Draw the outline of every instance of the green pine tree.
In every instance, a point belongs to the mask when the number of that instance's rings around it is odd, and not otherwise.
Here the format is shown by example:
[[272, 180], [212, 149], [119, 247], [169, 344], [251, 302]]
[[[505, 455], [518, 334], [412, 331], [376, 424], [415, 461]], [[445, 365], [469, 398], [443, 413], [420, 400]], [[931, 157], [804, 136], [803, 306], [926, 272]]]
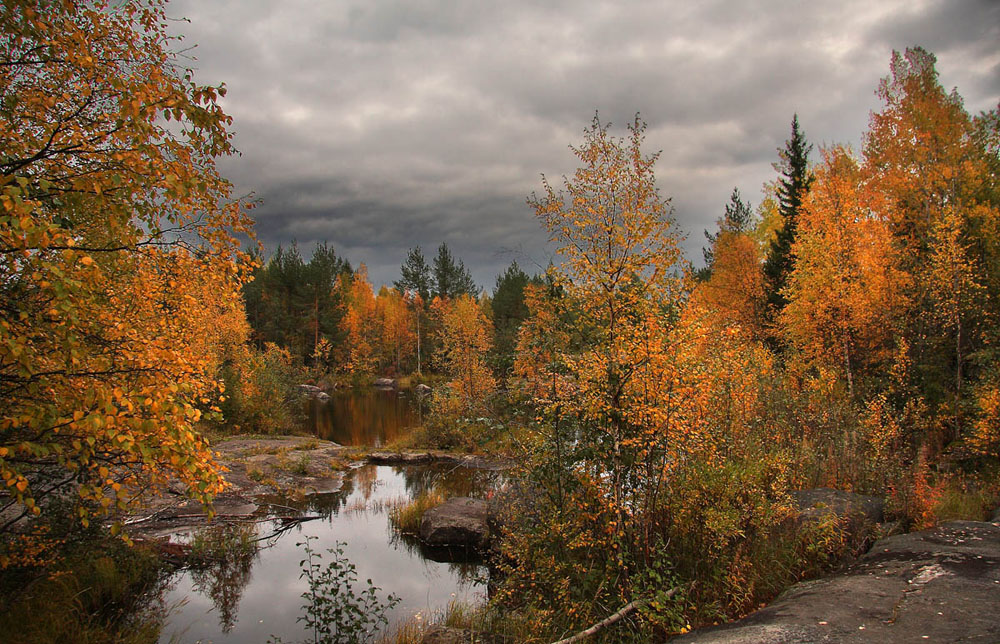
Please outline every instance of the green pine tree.
[[704, 235], [709, 244], [703, 251], [705, 266], [698, 273], [698, 277], [703, 280], [707, 280], [711, 274], [714, 261], [714, 249], [719, 233], [723, 232], [746, 233], [751, 229], [754, 216], [749, 201], [743, 201], [738, 188], [734, 187], [730, 197], [730, 202], [726, 204], [723, 217], [717, 222], [719, 231], [713, 234], [705, 230]]
[[494, 369], [499, 377], [504, 378], [512, 370], [519, 328], [528, 315], [528, 310], [525, 303], [524, 290], [531, 278], [514, 261], [505, 271], [498, 276], [491, 303], [494, 334], [493, 356], [491, 361]]
[[401, 278], [394, 282], [394, 286], [402, 292], [410, 291], [419, 294], [422, 300], [426, 303], [429, 299], [432, 283], [431, 270], [425, 259], [419, 246], [409, 250], [406, 258], [400, 268]]
[[787, 140], [784, 149], [779, 149], [780, 160], [774, 167], [781, 175], [778, 187], [779, 210], [782, 221], [782, 225], [770, 247], [764, 266], [769, 321], [773, 320], [779, 311], [786, 306], [787, 300], [782, 292], [793, 267], [794, 259], [791, 253], [791, 248], [797, 235], [799, 211], [813, 179], [809, 171], [808, 156], [813, 146], [808, 143], [800, 129], [797, 114], [793, 116], [791, 138]]
[[462, 294], [467, 294], [474, 297], [478, 295], [478, 289], [471, 275], [461, 260], [456, 260], [452, 255], [446, 243], [442, 243], [439, 247], [433, 266], [434, 288], [433, 295], [439, 297], [447, 299], [454, 298]]

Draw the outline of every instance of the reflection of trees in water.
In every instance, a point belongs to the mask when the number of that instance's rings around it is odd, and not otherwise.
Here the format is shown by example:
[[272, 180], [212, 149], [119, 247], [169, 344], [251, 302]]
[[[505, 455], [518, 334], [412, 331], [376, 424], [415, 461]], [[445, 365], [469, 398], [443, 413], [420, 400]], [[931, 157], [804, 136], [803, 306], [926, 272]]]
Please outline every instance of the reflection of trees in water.
[[419, 422], [416, 405], [411, 405], [410, 398], [396, 392], [373, 389], [358, 389], [347, 392], [332, 394], [327, 402], [309, 401], [310, 427], [318, 437], [347, 445], [381, 446], [398, 438], [407, 432]]
[[239, 601], [252, 576], [252, 568], [259, 554], [255, 541], [256, 529], [255, 524], [232, 524], [206, 528], [198, 534], [192, 542], [192, 558], [194, 562], [191, 573], [194, 590], [210, 598], [219, 614], [220, 626], [223, 633], [229, 633], [236, 624]]
[[353, 473], [353, 479], [355, 488], [361, 493], [366, 502], [370, 500], [378, 480], [377, 467], [373, 465], [366, 465], [357, 469]]
[[410, 554], [417, 555], [422, 559], [447, 564], [449, 572], [457, 578], [460, 584], [467, 586], [487, 584], [489, 577], [489, 570], [484, 561], [483, 555], [473, 548], [453, 547], [429, 547], [422, 543], [418, 537], [412, 535], [400, 533], [388, 526], [388, 537], [390, 545], [397, 548], [402, 547]]
[[405, 466], [393, 469], [403, 475], [405, 487], [413, 498], [432, 490], [437, 490], [450, 497], [459, 496], [467, 496], [477, 498], [484, 498], [504, 481], [504, 473], [487, 470], [468, 468], [452, 464], [435, 463], [428, 465]]
[[[219, 615], [221, 631], [229, 634], [237, 622], [239, 602], [252, 577], [252, 568], [259, 556], [256, 540], [258, 533], [255, 524], [218, 525], [202, 531], [192, 541], [193, 551], [201, 551], [190, 571], [194, 590], [211, 599]], [[407, 493], [410, 497], [435, 488], [446, 491], [449, 496], [484, 496], [502, 481], [503, 473], [471, 469], [445, 464], [435, 464], [392, 468], [395, 474], [402, 477]], [[345, 476], [342, 489], [335, 493], [312, 495], [298, 501], [280, 497], [258, 500], [262, 504], [272, 501], [275, 515], [287, 514], [291, 510], [303, 510], [329, 519], [343, 510], [351, 496], [362, 496], [369, 507], [379, 485], [379, 466], [365, 464]], [[407, 552], [421, 559], [447, 563], [449, 573], [464, 586], [485, 586], [489, 578], [488, 568], [483, 564], [481, 555], [473, 550], [428, 548], [415, 538], [397, 534], [386, 522], [387, 540], [392, 547], [405, 548]], [[262, 534], [274, 533], [273, 538], [262, 541], [261, 545], [265, 548], [288, 536], [288, 532], [299, 533], [302, 525], [296, 525], [288, 531], [280, 530], [282, 522], [261, 525]], [[348, 520], [343, 517], [331, 520]]]

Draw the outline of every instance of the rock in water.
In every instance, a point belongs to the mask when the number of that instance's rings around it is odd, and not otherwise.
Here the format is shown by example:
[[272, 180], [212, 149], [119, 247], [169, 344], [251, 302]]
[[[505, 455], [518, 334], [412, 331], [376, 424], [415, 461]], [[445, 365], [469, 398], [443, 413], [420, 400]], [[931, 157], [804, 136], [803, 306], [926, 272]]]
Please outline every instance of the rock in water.
[[420, 529], [420, 537], [428, 546], [461, 546], [482, 548], [487, 545], [489, 538], [487, 515], [487, 505], [485, 501], [464, 497], [451, 498], [441, 505], [426, 511], [422, 519]]

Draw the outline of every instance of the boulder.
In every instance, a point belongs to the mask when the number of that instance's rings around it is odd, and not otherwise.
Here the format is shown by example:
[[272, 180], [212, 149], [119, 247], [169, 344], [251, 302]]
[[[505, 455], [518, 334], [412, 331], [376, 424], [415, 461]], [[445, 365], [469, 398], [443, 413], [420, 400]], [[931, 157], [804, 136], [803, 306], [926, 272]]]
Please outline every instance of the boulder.
[[422, 383], [417, 385], [414, 389], [415, 392], [418, 397], [423, 398], [431, 394], [432, 392], [432, 388]]
[[861, 495], [828, 488], [815, 488], [804, 490], [794, 491], [789, 494], [799, 512], [800, 521], [806, 521], [816, 519], [831, 513], [873, 524], [883, 522], [884, 504], [883, 500], [877, 497]]
[[378, 378], [373, 383], [375, 387], [384, 388], [396, 388], [397, 384], [395, 380], [391, 378]]
[[319, 401], [324, 402], [328, 401], [331, 397], [326, 392], [320, 391], [314, 394], [314, 398]]
[[912, 642], [1000, 641], [1000, 613], [997, 609], [1000, 595], [1000, 526], [985, 522], [954, 521], [926, 531], [892, 536], [876, 542], [869, 552], [837, 575], [794, 585], [770, 605], [744, 619], [727, 625], [703, 629], [676, 639], [676, 644], [736, 644], [740, 643], [781, 644], [796, 642]]
[[482, 640], [476, 637], [475, 633], [468, 630], [448, 627], [437, 625], [429, 627], [420, 640], [421, 644], [468, 644], [471, 642], [481, 642]]
[[832, 514], [842, 518], [850, 553], [858, 554], [864, 552], [878, 531], [878, 527], [884, 518], [884, 501], [880, 498], [856, 494], [828, 488], [814, 488], [789, 493], [798, 512], [791, 520], [791, 526], [796, 530], [807, 523], [820, 520]]
[[425, 512], [420, 525], [420, 538], [425, 544], [433, 546], [460, 546], [482, 548], [488, 544], [489, 536], [487, 505], [485, 501], [466, 497], [455, 497], [440, 505]]

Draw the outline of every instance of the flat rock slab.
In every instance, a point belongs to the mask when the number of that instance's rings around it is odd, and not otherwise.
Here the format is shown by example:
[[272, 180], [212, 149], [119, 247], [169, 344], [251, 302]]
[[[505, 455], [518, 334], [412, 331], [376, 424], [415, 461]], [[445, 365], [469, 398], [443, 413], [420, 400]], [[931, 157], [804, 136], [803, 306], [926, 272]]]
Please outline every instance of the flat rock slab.
[[[231, 488], [215, 498], [214, 508], [218, 518], [242, 519], [258, 513], [257, 499], [275, 494], [299, 496], [337, 492], [344, 484], [343, 460], [344, 448], [336, 443], [308, 437], [243, 438], [235, 437], [213, 446], [219, 455], [219, 462], [229, 469], [224, 475]], [[143, 507], [125, 521], [134, 534], [157, 535], [183, 527], [203, 525], [207, 519], [205, 509], [184, 496], [186, 491], [179, 481], [172, 481], [165, 492], [147, 500]]]
[[487, 516], [487, 505], [485, 501], [466, 497], [455, 497], [442, 504], [425, 512], [420, 525], [420, 538], [425, 544], [433, 546], [460, 546], [482, 548], [489, 542], [489, 530]]
[[824, 642], [1000, 642], [1000, 524], [956, 520], [926, 531], [894, 536], [876, 542], [869, 552], [839, 574], [795, 585], [767, 607], [742, 620], [724, 626], [708, 628], [671, 640], [680, 644], [780, 644]]
[[230, 456], [240, 457], [248, 454], [274, 452], [299, 449], [340, 451], [344, 448], [335, 442], [305, 436], [281, 436], [272, 438], [247, 438], [233, 437], [212, 445], [213, 449], [221, 453], [223, 457]]
[[467, 468], [497, 471], [508, 469], [514, 464], [510, 459], [483, 456], [471, 454], [456, 454], [440, 451], [409, 451], [373, 451], [365, 457], [369, 463], [381, 465], [410, 465], [425, 464], [437, 462], [448, 463]]

